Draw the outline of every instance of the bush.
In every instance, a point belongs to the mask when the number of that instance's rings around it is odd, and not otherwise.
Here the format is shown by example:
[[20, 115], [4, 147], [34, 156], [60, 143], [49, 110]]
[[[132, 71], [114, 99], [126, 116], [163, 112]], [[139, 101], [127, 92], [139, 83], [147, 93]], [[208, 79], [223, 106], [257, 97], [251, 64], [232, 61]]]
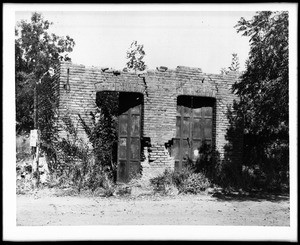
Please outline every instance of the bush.
[[62, 138], [57, 137], [57, 141], [53, 148], [55, 162], [53, 166], [51, 175], [55, 175], [57, 182], [56, 186], [75, 187], [78, 192], [87, 188], [93, 191], [95, 191], [98, 187], [103, 188], [108, 192], [104, 196], [110, 196], [114, 191], [112, 182], [113, 178], [111, 173], [109, 163], [110, 165], [109, 151], [102, 151], [102, 155], [107, 157], [99, 157], [99, 155], [95, 155], [95, 151], [91, 150], [91, 142], [85, 142], [78, 134], [78, 128], [74, 123], [70, 115], [67, 113], [63, 119], [65, 132], [67, 133], [66, 137]]
[[168, 193], [169, 187], [175, 186], [178, 189], [179, 193], [188, 193], [197, 194], [201, 192], [206, 190], [207, 188], [211, 186], [211, 182], [207, 179], [203, 173], [195, 173], [193, 168], [189, 165], [182, 169], [182, 171], [175, 171], [165, 170], [164, 173], [154, 178], [150, 179], [150, 182], [153, 187], [155, 192], [158, 192], [166, 194]]
[[20, 178], [22, 179], [17, 179], [16, 184], [16, 194], [18, 195], [22, 195], [34, 190], [34, 184], [32, 180], [33, 179]]
[[151, 179], [150, 178], [150, 183], [153, 187], [155, 192], [161, 192], [166, 193], [167, 186], [173, 184], [173, 172], [170, 171], [166, 169], [163, 174], [159, 175], [158, 176]]
[[181, 192], [182, 189], [185, 181], [189, 178], [190, 175], [194, 173], [194, 169], [190, 166], [186, 166], [180, 171], [176, 171], [172, 172], [172, 181], [180, 192]]
[[56, 151], [56, 155], [57, 161], [56, 165], [59, 165], [60, 169], [57, 169], [59, 174], [60, 179], [60, 183], [64, 185], [66, 184], [70, 184], [77, 187], [79, 193], [85, 184], [85, 180], [86, 176], [89, 172], [92, 159], [92, 155], [88, 144], [83, 141], [78, 135], [77, 129], [74, 125], [70, 116], [66, 115], [63, 120], [65, 124], [65, 129], [67, 133], [67, 137], [61, 139], [57, 142]]
[[[116, 180], [116, 174], [117, 158], [116, 153], [117, 143], [117, 124], [118, 102], [118, 93], [103, 92], [100, 97], [98, 92], [96, 102], [101, 116], [96, 120], [96, 114], [89, 112], [93, 119], [92, 123], [86, 123], [78, 113], [79, 120], [74, 123], [74, 115], [67, 110], [66, 114], [62, 118], [64, 130], [67, 136], [63, 137], [58, 135], [57, 120], [57, 104], [55, 98], [55, 92], [52, 85], [55, 78], [44, 77], [44, 78], [44, 85], [39, 87], [39, 102], [38, 123], [41, 133], [41, 150], [46, 156], [49, 169], [50, 175], [55, 176], [55, 185], [48, 182], [48, 186], [62, 186], [75, 187], [79, 192], [83, 189], [87, 188], [93, 191], [99, 187], [107, 188], [108, 190], [112, 187], [108, 182]], [[88, 136], [89, 142], [83, 141], [78, 133], [78, 126], [82, 126]], [[20, 138], [18, 146], [23, 149], [25, 145], [23, 138]], [[17, 158], [23, 158], [28, 155], [18, 154]], [[29, 146], [29, 139], [27, 139], [28, 143]]]
[[131, 194], [132, 189], [131, 187], [126, 185], [123, 185], [116, 188], [116, 195], [121, 196], [127, 196]]
[[31, 160], [32, 154], [31, 156], [31, 151], [29, 135], [23, 132], [20, 133], [20, 134], [16, 136], [16, 158], [17, 162], [20, 161], [22, 161]]
[[188, 177], [183, 183], [181, 186], [181, 192], [186, 193], [196, 194], [200, 193], [204, 191], [211, 186], [211, 184], [209, 180], [205, 176], [203, 173], [192, 173], [192, 174], [188, 176]]

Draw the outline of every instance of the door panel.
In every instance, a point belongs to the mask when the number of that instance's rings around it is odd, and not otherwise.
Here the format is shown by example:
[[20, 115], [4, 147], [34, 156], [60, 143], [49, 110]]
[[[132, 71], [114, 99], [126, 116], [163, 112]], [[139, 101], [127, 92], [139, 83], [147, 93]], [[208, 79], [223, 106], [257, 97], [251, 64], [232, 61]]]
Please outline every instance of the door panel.
[[176, 137], [180, 137], [181, 133], [181, 117], [177, 117], [176, 120]]
[[134, 93], [120, 93], [119, 102], [119, 132], [118, 155], [118, 161], [117, 182], [127, 182], [140, 171], [141, 144], [141, 117], [142, 95]]
[[196, 161], [199, 154], [199, 150], [202, 144], [206, 142], [211, 145], [212, 143], [212, 136], [213, 114], [213, 100], [209, 99], [190, 96], [179, 96], [178, 99], [177, 109], [176, 126], [176, 136], [173, 141], [173, 144], [171, 153], [175, 160], [175, 169], [180, 171], [187, 157], [194, 161]]
[[126, 160], [127, 152], [127, 138], [119, 138], [119, 152], [118, 150], [119, 159], [121, 159]]
[[126, 176], [128, 171], [127, 170], [127, 161], [125, 160], [119, 160], [118, 163], [118, 181], [123, 182], [127, 181], [126, 180]]
[[190, 147], [189, 142], [189, 138], [185, 138], [187, 139], [183, 139], [182, 144], [182, 153], [184, 157], [187, 155], [189, 155], [189, 147], [190, 149], [189, 145]]
[[202, 109], [204, 113], [203, 112], [204, 116], [206, 116], [211, 117], [212, 115], [212, 107], [203, 107]]
[[198, 129], [201, 129], [201, 118], [194, 118], [193, 125], [193, 139], [199, 139], [203, 138], [203, 135], [201, 134], [201, 130]]
[[122, 136], [127, 136], [127, 131], [128, 115], [120, 115], [119, 118], [119, 135]]
[[188, 138], [189, 136], [190, 130], [189, 126], [190, 128], [190, 118], [185, 118], [187, 117], [183, 118], [182, 127], [182, 132], [181, 136], [184, 138]]
[[204, 137], [205, 139], [210, 138], [212, 138], [212, 119], [208, 119], [206, 118], [202, 121], [204, 121], [204, 126], [203, 124], [204, 130]]
[[183, 108], [183, 116], [188, 117], [190, 116], [190, 108], [185, 106], [181, 107]]
[[129, 179], [132, 179], [133, 178], [139, 173], [140, 169], [140, 162], [138, 161], [132, 161], [129, 167]]
[[130, 132], [131, 136], [135, 136], [139, 137], [140, 135], [140, 115], [131, 115], [131, 128]]
[[130, 160], [136, 160], [140, 159], [140, 148], [139, 150], [140, 146], [139, 147], [140, 143], [140, 139], [138, 138], [132, 138], [130, 144], [131, 142], [130, 147]]
[[200, 108], [193, 108], [194, 117], [201, 117], [202, 109]]

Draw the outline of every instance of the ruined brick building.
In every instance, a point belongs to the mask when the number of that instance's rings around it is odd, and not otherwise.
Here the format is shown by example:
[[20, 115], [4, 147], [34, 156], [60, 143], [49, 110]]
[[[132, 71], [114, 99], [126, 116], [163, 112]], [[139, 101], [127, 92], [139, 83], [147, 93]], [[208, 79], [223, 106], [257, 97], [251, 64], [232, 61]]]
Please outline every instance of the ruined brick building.
[[[131, 173], [142, 167], [142, 175], [147, 178], [152, 177], [162, 172], [167, 168], [173, 169], [180, 168], [184, 159], [188, 157], [195, 159], [198, 154], [197, 149], [205, 142], [213, 146], [220, 154], [224, 156], [224, 147], [228, 142], [226, 135], [229, 124], [226, 113], [228, 108], [236, 98], [231, 89], [232, 84], [238, 79], [238, 74], [232, 72], [226, 75], [203, 73], [201, 69], [178, 66], [175, 70], [165, 69], [150, 70], [139, 74], [100, 68], [90, 67], [64, 62], [59, 66], [58, 77], [53, 84], [56, 92], [58, 117], [57, 124], [61, 134], [64, 134], [61, 127], [61, 117], [68, 111], [76, 120], [78, 113], [89, 122], [89, 112], [96, 110], [96, 95], [101, 96], [102, 91], [118, 91], [120, 95], [120, 105], [127, 104], [120, 113], [119, 118], [118, 149], [118, 181], [127, 181]], [[241, 150], [239, 147], [233, 157], [238, 160], [241, 156]], [[81, 136], [86, 137], [83, 129], [81, 129]], [[237, 135], [235, 140], [240, 141], [241, 137]]]

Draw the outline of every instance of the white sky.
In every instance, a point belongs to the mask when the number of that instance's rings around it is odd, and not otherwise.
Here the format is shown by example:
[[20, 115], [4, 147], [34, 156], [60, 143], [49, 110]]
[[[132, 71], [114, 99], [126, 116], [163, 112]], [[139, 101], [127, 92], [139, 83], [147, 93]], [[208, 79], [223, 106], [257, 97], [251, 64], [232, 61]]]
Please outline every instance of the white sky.
[[[126, 65], [126, 52], [133, 40], [137, 40], [139, 44], [143, 44], [146, 55], [144, 59], [149, 69], [154, 69], [158, 66], [166, 66], [170, 68], [175, 68], [179, 65], [203, 68], [203, 72], [212, 73], [219, 73], [221, 68], [230, 66], [233, 53], [237, 53], [240, 61], [240, 67], [242, 71], [249, 52], [249, 39], [236, 32], [234, 26], [241, 17], [251, 19], [255, 12], [237, 11], [169, 11], [99, 11], [95, 12], [85, 11], [74, 11], [70, 12], [62, 11], [40, 11], [45, 18], [53, 23], [50, 31], [62, 36], [70, 35], [75, 41], [75, 47], [70, 56], [73, 62], [89, 66], [106, 66], [122, 70]], [[33, 11], [19, 12], [15, 16], [17, 22], [23, 19], [30, 20]]]

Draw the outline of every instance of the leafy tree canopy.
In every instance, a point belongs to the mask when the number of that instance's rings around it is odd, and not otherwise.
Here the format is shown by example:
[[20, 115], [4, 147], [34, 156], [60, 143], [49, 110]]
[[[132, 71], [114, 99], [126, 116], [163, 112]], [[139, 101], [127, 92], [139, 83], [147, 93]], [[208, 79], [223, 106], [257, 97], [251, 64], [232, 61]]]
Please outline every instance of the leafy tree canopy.
[[250, 50], [249, 57], [246, 63], [246, 71], [242, 76], [240, 81], [234, 85], [234, 91], [240, 96], [239, 109], [243, 112], [244, 118], [243, 119], [246, 133], [258, 136], [262, 143], [274, 142], [276, 140], [280, 140], [288, 139], [288, 100], [289, 102], [288, 91], [289, 80], [288, 73], [289, 69], [288, 44], [288, 12], [274, 12], [264, 11], [262, 12], [257, 12], [255, 16], [250, 20], [240, 19], [235, 27], [244, 36], [250, 37]]
[[70, 60], [68, 53], [72, 52], [75, 43], [73, 39], [68, 36], [62, 37], [56, 35], [48, 32], [49, 28], [53, 23], [49, 22], [48, 20], [44, 20], [43, 16], [39, 13], [33, 13], [30, 22], [23, 20], [17, 23], [15, 30], [15, 72], [16, 94], [16, 113], [17, 129], [18, 131], [23, 130], [27, 131], [31, 129], [33, 125], [33, 100], [35, 83], [47, 72], [50, 67], [55, 67], [59, 61], [65, 61]]

